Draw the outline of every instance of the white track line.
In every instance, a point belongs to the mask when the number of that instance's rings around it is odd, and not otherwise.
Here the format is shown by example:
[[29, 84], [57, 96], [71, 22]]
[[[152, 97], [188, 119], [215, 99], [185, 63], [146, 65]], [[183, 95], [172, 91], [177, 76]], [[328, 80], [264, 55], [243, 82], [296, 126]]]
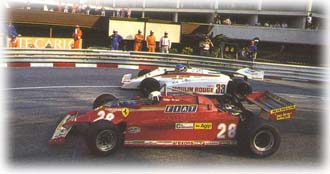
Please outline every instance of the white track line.
[[39, 87], [22, 87], [10, 88], [0, 89], [0, 90], [4, 91], [9, 90], [26, 90], [43, 89], [52, 89], [69, 88], [119, 88], [122, 86], [41, 86]]

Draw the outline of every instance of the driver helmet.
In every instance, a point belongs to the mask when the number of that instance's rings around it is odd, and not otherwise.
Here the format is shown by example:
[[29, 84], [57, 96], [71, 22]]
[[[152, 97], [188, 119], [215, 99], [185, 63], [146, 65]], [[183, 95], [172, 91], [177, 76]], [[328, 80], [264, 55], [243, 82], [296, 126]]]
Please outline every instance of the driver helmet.
[[175, 68], [177, 71], [184, 71], [185, 67], [183, 64], [177, 64]]
[[158, 91], [154, 91], [149, 94], [148, 99], [154, 102], [159, 102], [160, 101], [161, 93]]

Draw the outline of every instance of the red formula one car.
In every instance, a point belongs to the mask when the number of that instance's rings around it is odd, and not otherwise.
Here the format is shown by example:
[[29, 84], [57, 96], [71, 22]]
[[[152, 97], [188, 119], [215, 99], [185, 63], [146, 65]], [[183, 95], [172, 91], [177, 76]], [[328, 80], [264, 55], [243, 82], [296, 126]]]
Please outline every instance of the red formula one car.
[[[95, 108], [91, 111], [81, 115], [77, 112], [68, 113], [57, 127], [52, 137], [49, 141], [50, 144], [64, 144], [65, 138], [73, 127], [77, 125], [87, 125], [86, 138], [86, 142], [90, 151], [97, 155], [104, 156], [112, 153], [122, 146], [150, 146], [173, 147], [200, 147], [215, 146], [236, 145], [241, 149], [257, 157], [263, 157], [268, 156], [274, 153], [278, 150], [280, 143], [280, 136], [278, 130], [272, 125], [270, 121], [262, 118], [254, 114], [245, 108], [241, 102], [231, 96], [225, 95], [218, 98], [210, 98], [198, 94], [166, 95], [166, 91], [161, 97], [160, 92], [152, 92], [148, 98], [137, 98], [130, 100], [119, 100], [109, 94], [104, 94], [98, 97], [94, 103]], [[269, 92], [256, 92], [248, 95], [246, 100], [259, 106], [268, 114], [268, 118], [272, 120], [280, 120], [292, 118], [295, 110], [295, 105]]]

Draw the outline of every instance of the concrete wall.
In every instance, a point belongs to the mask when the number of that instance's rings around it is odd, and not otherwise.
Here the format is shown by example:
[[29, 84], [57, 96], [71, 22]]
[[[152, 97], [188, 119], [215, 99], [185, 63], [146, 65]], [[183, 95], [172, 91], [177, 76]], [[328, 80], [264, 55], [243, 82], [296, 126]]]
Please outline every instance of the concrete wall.
[[238, 39], [249, 40], [255, 37], [259, 37], [261, 41], [277, 42], [286, 43], [292, 43], [309, 44], [313, 45], [326, 44], [322, 38], [326, 37], [325, 36], [325, 30], [309, 30], [301, 29], [279, 28], [272, 28], [260, 27], [238, 26], [218, 25], [214, 25], [213, 29], [209, 32], [213, 32], [213, 35], [223, 34], [230, 38], [234, 39]]

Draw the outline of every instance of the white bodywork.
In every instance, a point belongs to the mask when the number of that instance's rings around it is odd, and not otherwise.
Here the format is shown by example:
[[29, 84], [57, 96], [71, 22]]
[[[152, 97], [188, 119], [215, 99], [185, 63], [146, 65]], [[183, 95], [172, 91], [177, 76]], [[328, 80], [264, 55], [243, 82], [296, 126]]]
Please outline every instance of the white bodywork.
[[[182, 91], [188, 92], [192, 92], [201, 94], [206, 95], [221, 95], [226, 94], [228, 82], [232, 80], [229, 76], [213, 71], [203, 69], [195, 68], [189, 68], [184, 72], [178, 72], [174, 71], [174, 68], [158, 68], [142, 76], [134, 78], [130, 78], [133, 76], [130, 74], [125, 74], [122, 79], [122, 84], [123, 82], [122, 89], [138, 89], [141, 82], [146, 78], [152, 77], [157, 80], [162, 87], [165, 83], [167, 87]], [[170, 90], [166, 92], [171, 92]]]

